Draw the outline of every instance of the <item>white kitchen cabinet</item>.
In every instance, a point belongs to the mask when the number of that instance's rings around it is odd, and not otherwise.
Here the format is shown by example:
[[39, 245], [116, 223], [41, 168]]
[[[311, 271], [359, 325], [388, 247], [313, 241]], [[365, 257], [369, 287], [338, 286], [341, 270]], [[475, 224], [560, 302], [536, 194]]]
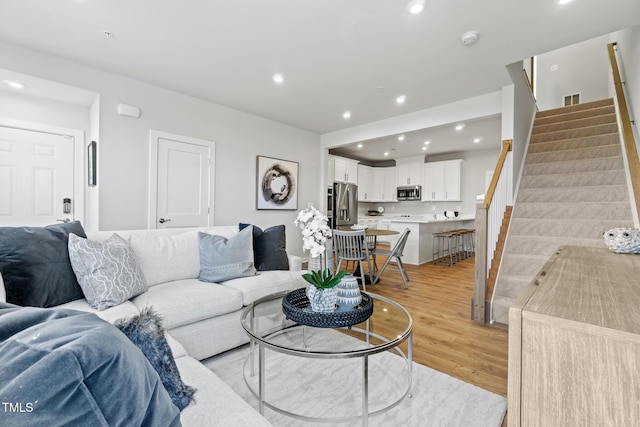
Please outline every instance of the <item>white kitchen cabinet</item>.
[[373, 177], [373, 168], [369, 166], [361, 165], [357, 165], [358, 201], [363, 202], [373, 201], [373, 191], [372, 193], [373, 185], [372, 181]]
[[372, 197], [371, 202], [396, 202], [396, 167], [385, 167], [383, 168], [372, 168], [372, 189], [371, 187]]
[[461, 201], [461, 182], [462, 160], [457, 159], [448, 161], [425, 163], [423, 171], [424, 173], [423, 178], [422, 201]]
[[384, 169], [385, 180], [384, 185], [384, 194], [383, 201], [392, 202], [397, 202], [397, 176], [396, 167], [388, 167]]
[[424, 156], [414, 156], [412, 157], [402, 158], [396, 159], [397, 179], [397, 186], [418, 185], [422, 185], [423, 174]]
[[333, 175], [335, 182], [343, 182], [352, 183], [357, 185], [358, 181], [358, 161], [339, 157], [332, 157], [334, 174]]

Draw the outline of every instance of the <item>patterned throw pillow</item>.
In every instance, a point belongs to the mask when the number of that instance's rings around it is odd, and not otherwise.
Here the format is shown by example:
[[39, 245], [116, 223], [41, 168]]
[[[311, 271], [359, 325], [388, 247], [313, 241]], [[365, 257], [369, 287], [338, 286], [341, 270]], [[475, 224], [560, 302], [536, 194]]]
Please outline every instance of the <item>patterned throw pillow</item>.
[[144, 276], [136, 261], [135, 257], [126, 240], [115, 233], [104, 242], [93, 241], [70, 234], [68, 246], [71, 265], [88, 303], [92, 308], [101, 311], [107, 308], [118, 305], [131, 298], [147, 291], [148, 287]]

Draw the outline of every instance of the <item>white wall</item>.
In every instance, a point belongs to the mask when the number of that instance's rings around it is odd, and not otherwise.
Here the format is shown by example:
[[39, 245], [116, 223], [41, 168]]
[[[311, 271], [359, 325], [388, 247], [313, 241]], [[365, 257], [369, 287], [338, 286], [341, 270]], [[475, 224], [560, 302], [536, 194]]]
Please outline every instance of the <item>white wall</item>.
[[[537, 56], [536, 97], [540, 111], [556, 108], [563, 106], [563, 99], [565, 95], [580, 93], [580, 103], [609, 98], [608, 87], [610, 72], [607, 52], [608, 36], [602, 36], [543, 54]], [[557, 67], [557, 71], [552, 71], [551, 66]]]
[[[99, 199], [99, 226], [101, 230], [134, 229], [145, 228], [147, 223], [148, 177], [148, 149], [150, 129], [214, 141], [216, 145], [216, 166], [215, 225], [232, 225], [241, 222], [250, 222], [266, 226], [284, 223], [288, 229], [287, 244], [291, 253], [302, 254], [300, 232], [293, 227], [296, 211], [259, 211], [255, 209], [256, 187], [256, 155], [264, 155], [299, 162], [299, 208], [305, 208], [310, 201], [319, 205], [318, 179], [322, 175], [318, 154], [319, 135], [206, 101], [174, 92], [47, 54], [0, 42], [0, 68], [85, 89], [99, 94], [98, 108], [92, 108], [92, 112], [99, 117], [99, 126], [91, 130], [88, 121], [84, 128], [87, 135], [98, 133], [99, 160], [98, 171]], [[55, 108], [46, 108], [44, 113], [21, 119], [32, 121], [45, 120], [54, 122], [72, 120], [71, 114], [58, 117]], [[139, 106], [142, 112], [140, 119], [119, 116], [116, 109], [119, 102]], [[14, 117], [10, 110], [5, 116]]]

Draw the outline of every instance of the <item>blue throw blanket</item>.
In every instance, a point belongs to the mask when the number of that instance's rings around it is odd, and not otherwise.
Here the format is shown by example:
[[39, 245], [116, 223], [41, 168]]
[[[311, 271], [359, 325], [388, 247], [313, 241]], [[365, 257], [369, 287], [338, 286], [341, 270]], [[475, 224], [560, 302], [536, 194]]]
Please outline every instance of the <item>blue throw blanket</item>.
[[172, 402], [157, 374], [139, 350], [115, 327], [92, 314], [70, 310], [21, 307], [0, 303], [0, 425], [23, 426], [81, 426], [180, 426], [180, 412]]

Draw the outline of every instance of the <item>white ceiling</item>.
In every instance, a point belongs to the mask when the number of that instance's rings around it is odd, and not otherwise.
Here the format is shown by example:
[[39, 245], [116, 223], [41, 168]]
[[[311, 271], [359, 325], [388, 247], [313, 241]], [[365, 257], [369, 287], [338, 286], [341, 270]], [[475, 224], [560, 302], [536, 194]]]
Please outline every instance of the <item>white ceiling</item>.
[[[0, 5], [0, 40], [36, 49], [321, 134], [403, 114], [499, 90], [510, 83], [504, 66], [510, 63], [640, 23], [640, 0], [577, 0], [559, 7], [554, 0], [426, 0], [426, 10], [420, 15], [408, 15], [405, 1], [373, 0], [242, 0], [1, 0]], [[469, 30], [479, 31], [478, 43], [468, 46], [461, 45], [460, 35]], [[275, 85], [270, 78], [275, 72], [284, 74], [285, 84]], [[401, 93], [407, 97], [405, 105], [397, 105], [394, 100]], [[344, 110], [352, 111], [352, 119], [342, 119]], [[104, 37], [104, 30], [110, 31], [116, 38]]]

